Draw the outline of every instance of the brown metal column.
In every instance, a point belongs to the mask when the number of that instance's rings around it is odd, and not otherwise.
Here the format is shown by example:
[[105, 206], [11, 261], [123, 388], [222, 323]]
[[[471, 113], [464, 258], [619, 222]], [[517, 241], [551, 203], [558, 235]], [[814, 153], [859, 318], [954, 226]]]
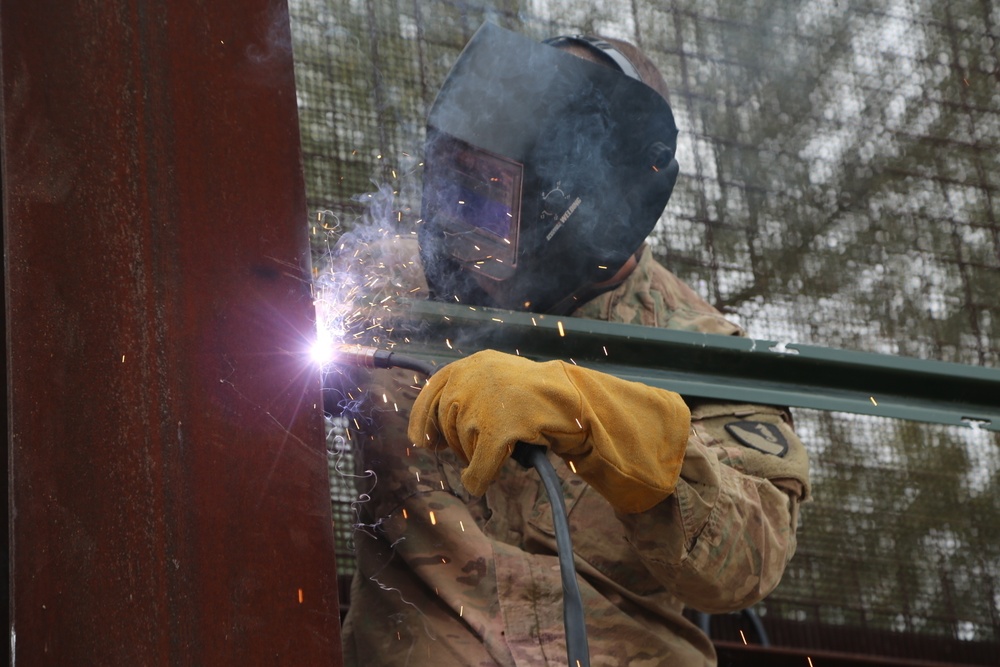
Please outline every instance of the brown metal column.
[[10, 436], [11, 628], [18, 665], [340, 665], [334, 550], [317, 376], [302, 354], [312, 330], [304, 194], [287, 11], [284, 0], [31, 0], [0, 0], [3, 94], [3, 168]]

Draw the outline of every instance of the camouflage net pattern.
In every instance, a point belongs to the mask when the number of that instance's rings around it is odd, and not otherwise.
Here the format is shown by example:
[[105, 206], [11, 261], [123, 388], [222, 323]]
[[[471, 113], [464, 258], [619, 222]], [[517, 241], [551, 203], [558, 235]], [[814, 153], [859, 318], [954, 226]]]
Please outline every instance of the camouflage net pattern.
[[[495, 0], [294, 0], [290, 1], [307, 191], [318, 265], [339, 233], [370, 223], [389, 233], [409, 233], [419, 212], [420, 160], [426, 112], [451, 65], [478, 26], [487, 20], [537, 39], [584, 32], [625, 39], [643, 48], [665, 75], [678, 125], [681, 178], [650, 243], [659, 260], [756, 338], [994, 367], [1000, 358], [1000, 5], [989, 0], [940, 3], [932, 0], [630, 0]], [[966, 646], [1000, 644], [1000, 436], [985, 429], [938, 426], [867, 416], [797, 409], [795, 426], [811, 451], [815, 500], [803, 508], [799, 549], [781, 585], [757, 610], [770, 627], [787, 630], [774, 643], [921, 657], [904, 652], [901, 641], [851, 647], [824, 637], [823, 629], [857, 630], [892, 637], [923, 637]], [[351, 572], [352, 479], [332, 473], [341, 573]], [[350, 449], [331, 431], [337, 470], [349, 469]]]

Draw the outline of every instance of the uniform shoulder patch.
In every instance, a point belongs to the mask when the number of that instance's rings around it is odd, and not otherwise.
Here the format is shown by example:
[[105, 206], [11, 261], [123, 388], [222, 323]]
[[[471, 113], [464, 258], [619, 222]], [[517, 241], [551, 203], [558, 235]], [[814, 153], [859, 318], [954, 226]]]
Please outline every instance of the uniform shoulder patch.
[[724, 428], [742, 444], [767, 454], [783, 457], [788, 452], [789, 446], [788, 441], [776, 424], [749, 420], [727, 423]]

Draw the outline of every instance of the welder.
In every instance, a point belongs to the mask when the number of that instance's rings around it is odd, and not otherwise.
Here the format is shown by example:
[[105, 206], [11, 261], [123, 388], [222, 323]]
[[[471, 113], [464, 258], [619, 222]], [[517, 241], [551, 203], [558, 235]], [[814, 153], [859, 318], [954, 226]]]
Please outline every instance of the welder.
[[[408, 370], [376, 370], [363, 378], [367, 407], [359, 411], [356, 457], [362, 494], [355, 537], [357, 563], [343, 635], [347, 665], [565, 665], [567, 653], [552, 512], [537, 476], [509, 458], [518, 441], [543, 445], [558, 473], [572, 530], [575, 561], [585, 609], [591, 665], [715, 665], [711, 641], [681, 613], [685, 607], [712, 613], [739, 610], [757, 602], [774, 589], [794, 551], [799, 504], [809, 497], [808, 460], [786, 408], [688, 398], [560, 361], [539, 362], [486, 350], [448, 364], [426, 383]], [[428, 115], [422, 216], [415, 241], [395, 239], [348, 249], [353, 266], [377, 267], [384, 279], [372, 282], [388, 296], [421, 294], [444, 301], [737, 336], [745, 334], [654, 259], [645, 241], [664, 209], [678, 175], [677, 132], [663, 77], [647, 57], [627, 42], [585, 35], [560, 37], [541, 43], [488, 24], [479, 30], [456, 61]]]

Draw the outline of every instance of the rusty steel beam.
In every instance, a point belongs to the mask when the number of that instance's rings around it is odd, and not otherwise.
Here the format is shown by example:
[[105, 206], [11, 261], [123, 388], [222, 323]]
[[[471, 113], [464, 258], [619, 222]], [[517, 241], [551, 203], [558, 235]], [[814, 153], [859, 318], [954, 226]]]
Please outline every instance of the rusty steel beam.
[[317, 374], [300, 353], [313, 334], [304, 192], [287, 10], [284, 0], [31, 0], [0, 0], [3, 109], [2, 136], [7, 317], [11, 546], [11, 639], [17, 665], [150, 665], [341, 664], [334, 545]]

